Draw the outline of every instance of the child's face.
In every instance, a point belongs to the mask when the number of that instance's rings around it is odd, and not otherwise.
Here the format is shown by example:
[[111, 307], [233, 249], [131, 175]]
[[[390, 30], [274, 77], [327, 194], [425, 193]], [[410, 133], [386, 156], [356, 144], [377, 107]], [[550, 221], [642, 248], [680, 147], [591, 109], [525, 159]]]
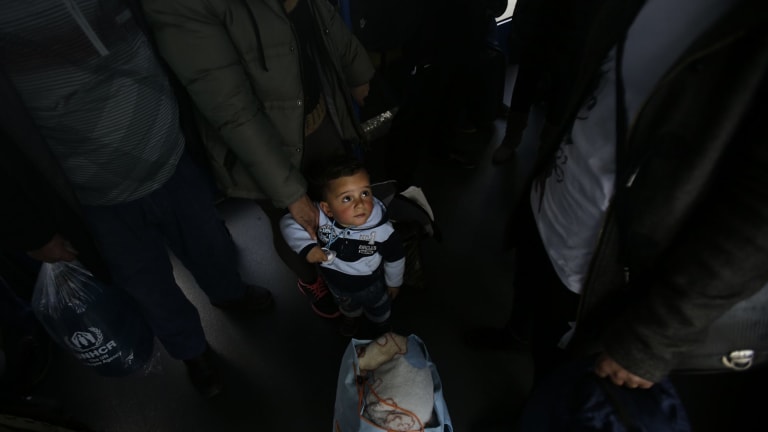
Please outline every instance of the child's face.
[[320, 202], [320, 206], [326, 215], [334, 219], [343, 226], [347, 227], [363, 225], [371, 215], [373, 207], [373, 198], [368, 175], [364, 170], [353, 175], [338, 178], [330, 182], [326, 191], [324, 200]]

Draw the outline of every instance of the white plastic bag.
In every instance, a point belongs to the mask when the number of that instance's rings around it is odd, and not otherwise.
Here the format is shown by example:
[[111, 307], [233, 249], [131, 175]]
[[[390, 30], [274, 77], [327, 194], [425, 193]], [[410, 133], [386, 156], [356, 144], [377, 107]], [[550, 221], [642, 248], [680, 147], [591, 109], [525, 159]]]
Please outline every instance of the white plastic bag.
[[54, 341], [77, 358], [82, 364], [105, 376], [125, 376], [141, 369], [148, 364], [152, 356], [154, 345], [154, 336], [134, 300], [122, 290], [103, 284], [78, 262], [42, 263], [32, 298], [33, 311]]
[[[382, 391], [383, 387], [378, 384], [375, 369], [372, 374], [360, 368], [360, 359], [358, 355], [361, 349], [373, 344], [384, 344], [385, 335], [375, 341], [352, 339], [343, 355], [338, 378], [334, 417], [333, 432], [371, 432], [392, 431], [453, 432], [453, 427], [443, 395], [442, 382], [422, 340], [417, 335], [411, 335], [406, 338], [401, 350], [393, 357], [394, 361], [407, 363], [410, 377], [419, 376], [415, 371], [421, 370], [428, 373], [432, 404], [431, 415], [424, 415], [418, 406], [424, 398], [421, 386], [425, 380], [419, 379], [413, 381], [414, 388], [404, 397], [393, 396], [391, 389], [384, 394], [376, 394], [377, 390]], [[387, 429], [379, 425], [376, 416], [383, 413], [380, 408], [391, 408], [388, 413], [403, 420], [391, 423]], [[389, 372], [395, 366], [389, 361], [375, 368]], [[408, 393], [408, 387], [401, 384], [395, 384]], [[411, 421], [402, 415], [409, 414], [415, 418]], [[370, 406], [372, 400], [377, 406]], [[423, 421], [415, 417], [425, 417]], [[404, 428], [398, 428], [395, 424]]]

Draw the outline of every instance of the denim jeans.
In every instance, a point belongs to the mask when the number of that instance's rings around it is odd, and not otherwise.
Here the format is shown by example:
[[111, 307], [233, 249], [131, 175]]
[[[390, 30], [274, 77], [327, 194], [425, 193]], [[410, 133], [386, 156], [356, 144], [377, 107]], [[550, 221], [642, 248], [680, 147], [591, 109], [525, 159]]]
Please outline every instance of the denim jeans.
[[328, 283], [328, 287], [333, 296], [335, 301], [343, 315], [350, 317], [358, 317], [364, 313], [371, 322], [378, 323], [383, 322], [390, 317], [391, 309], [391, 299], [387, 292], [383, 276], [378, 279], [374, 283], [362, 290], [353, 292], [342, 291]]
[[178, 359], [189, 359], [199, 355], [206, 349], [206, 340], [198, 312], [176, 283], [168, 251], [169, 247], [194, 277], [198, 285], [213, 303], [222, 302], [239, 298], [245, 294], [245, 286], [240, 277], [237, 265], [237, 250], [214, 205], [213, 187], [187, 154], [180, 159], [174, 174], [165, 184], [148, 195], [134, 201], [108, 206], [84, 206], [85, 217], [99, 246], [116, 286], [129, 292], [139, 303], [155, 334], [171, 356]]

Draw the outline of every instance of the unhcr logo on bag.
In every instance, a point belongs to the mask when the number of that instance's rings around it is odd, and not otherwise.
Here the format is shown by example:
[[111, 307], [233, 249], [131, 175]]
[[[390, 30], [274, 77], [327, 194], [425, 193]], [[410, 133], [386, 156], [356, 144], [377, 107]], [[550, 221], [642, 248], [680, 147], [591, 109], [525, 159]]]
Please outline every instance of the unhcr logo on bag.
[[102, 363], [111, 361], [115, 357], [108, 355], [110, 351], [117, 347], [116, 341], [111, 340], [102, 346], [104, 340], [102, 332], [98, 328], [91, 327], [86, 331], [75, 331], [69, 339], [65, 339], [67, 343], [72, 349], [76, 351], [75, 355], [82, 360], [89, 360], [88, 365], [98, 365]]
[[76, 351], [83, 352], [90, 350], [100, 345], [103, 341], [103, 334], [98, 328], [91, 327], [86, 331], [78, 331], [74, 332], [70, 339], [67, 341], [71, 348], [75, 349]]

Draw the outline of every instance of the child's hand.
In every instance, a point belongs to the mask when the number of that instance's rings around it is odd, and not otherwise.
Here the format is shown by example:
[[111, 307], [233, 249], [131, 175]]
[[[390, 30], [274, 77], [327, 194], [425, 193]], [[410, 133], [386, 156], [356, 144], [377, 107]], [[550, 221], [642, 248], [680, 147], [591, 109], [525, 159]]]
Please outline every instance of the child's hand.
[[396, 298], [400, 291], [400, 287], [388, 287], [387, 290], [388, 294], [393, 301]]
[[320, 246], [316, 246], [311, 249], [306, 258], [309, 263], [319, 263], [327, 261], [328, 257], [325, 253]]

